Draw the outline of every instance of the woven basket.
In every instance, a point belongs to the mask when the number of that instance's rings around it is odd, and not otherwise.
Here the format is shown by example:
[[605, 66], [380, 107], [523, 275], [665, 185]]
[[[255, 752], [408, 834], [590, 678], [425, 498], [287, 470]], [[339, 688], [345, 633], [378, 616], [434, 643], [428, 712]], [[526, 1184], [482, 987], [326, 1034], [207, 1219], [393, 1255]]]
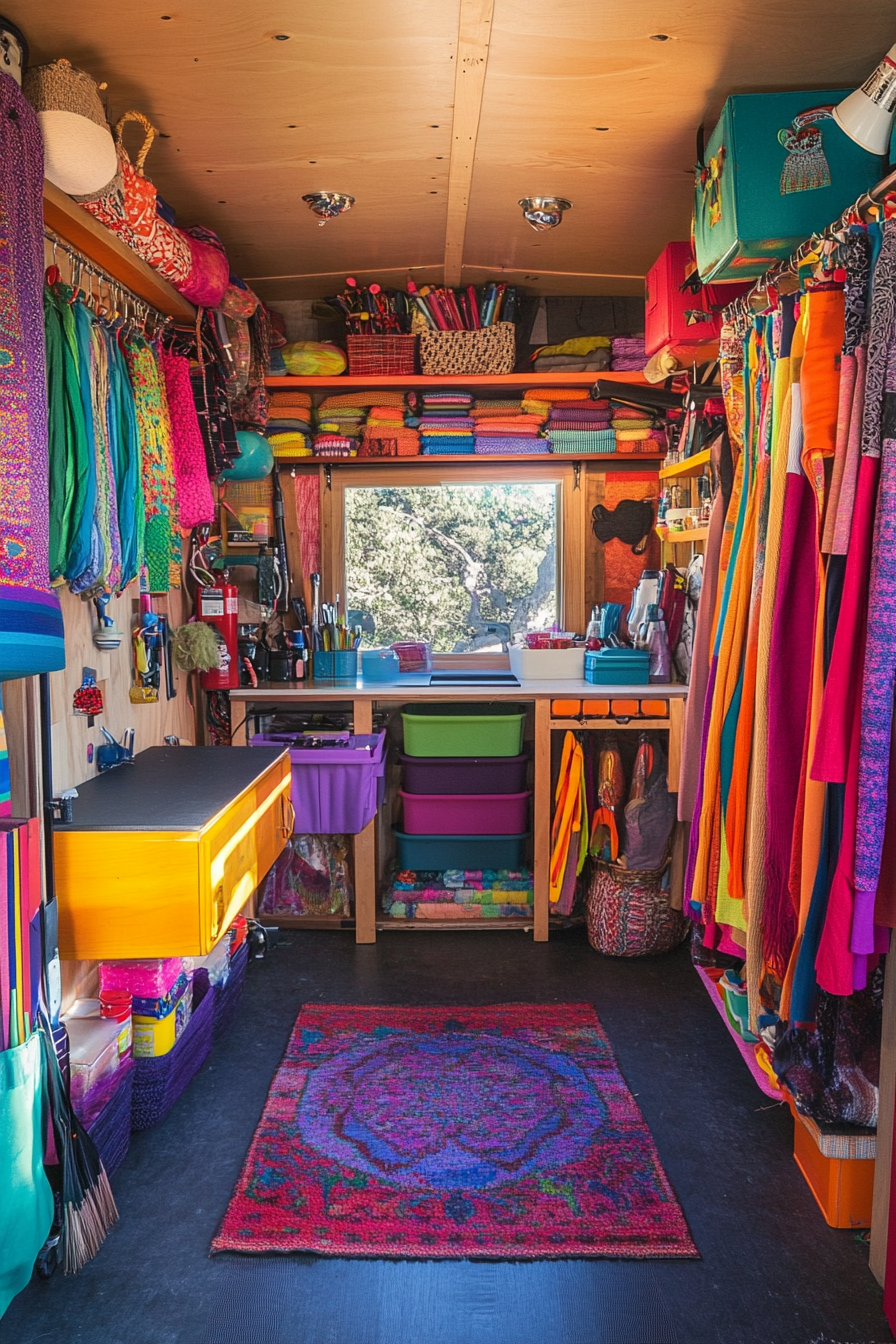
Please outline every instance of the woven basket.
[[510, 322], [500, 322], [492, 326], [473, 331], [426, 331], [420, 335], [420, 359], [422, 372], [427, 375], [496, 375], [512, 373], [515, 365], [515, 325]]
[[690, 922], [682, 912], [671, 909], [668, 893], [660, 884], [669, 862], [655, 870], [626, 870], [600, 860], [593, 860], [586, 896], [586, 916], [589, 941], [595, 950], [605, 955], [619, 957], [649, 956], [667, 952], [680, 944], [688, 934]]
[[416, 373], [416, 335], [387, 335], [347, 336], [347, 351], [350, 376], [365, 376], [412, 375]]

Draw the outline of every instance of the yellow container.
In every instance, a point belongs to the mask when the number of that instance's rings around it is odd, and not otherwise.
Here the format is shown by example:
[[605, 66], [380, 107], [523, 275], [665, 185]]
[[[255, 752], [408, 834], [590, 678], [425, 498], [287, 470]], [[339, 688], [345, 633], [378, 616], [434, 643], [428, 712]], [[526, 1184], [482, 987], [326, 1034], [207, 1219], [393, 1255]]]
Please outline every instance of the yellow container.
[[134, 1015], [133, 1020], [133, 1053], [136, 1058], [153, 1058], [167, 1054], [171, 1050], [187, 1024], [190, 1016], [191, 991], [188, 987], [171, 1012], [161, 1018]]

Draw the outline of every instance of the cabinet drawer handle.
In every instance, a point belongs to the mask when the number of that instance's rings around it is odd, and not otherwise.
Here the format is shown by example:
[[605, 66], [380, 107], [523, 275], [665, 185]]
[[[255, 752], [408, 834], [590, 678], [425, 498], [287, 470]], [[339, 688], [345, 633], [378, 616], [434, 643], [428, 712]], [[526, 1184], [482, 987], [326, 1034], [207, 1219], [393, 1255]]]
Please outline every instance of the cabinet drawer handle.
[[284, 839], [288, 840], [294, 832], [296, 816], [295, 809], [290, 799], [285, 793], [281, 795], [281, 831]]
[[222, 926], [225, 910], [224, 884], [220, 883], [215, 891], [213, 900], [212, 923], [212, 937], [216, 938]]

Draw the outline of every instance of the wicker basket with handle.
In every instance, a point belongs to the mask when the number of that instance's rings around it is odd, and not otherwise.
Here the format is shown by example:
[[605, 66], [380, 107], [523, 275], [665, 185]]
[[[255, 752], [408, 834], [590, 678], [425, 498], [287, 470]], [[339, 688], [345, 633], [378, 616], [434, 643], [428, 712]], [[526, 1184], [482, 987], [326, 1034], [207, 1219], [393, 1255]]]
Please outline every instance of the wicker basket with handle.
[[417, 339], [416, 335], [388, 334], [384, 335], [347, 335], [347, 351], [350, 376], [400, 376], [416, 374], [416, 351]]
[[633, 957], [654, 955], [670, 951], [685, 939], [691, 923], [682, 912], [671, 907], [669, 891], [663, 888], [662, 882], [669, 865], [669, 859], [657, 870], [627, 870], [601, 860], [593, 860], [586, 895], [586, 918], [589, 941], [595, 950], [605, 955], [619, 957]]

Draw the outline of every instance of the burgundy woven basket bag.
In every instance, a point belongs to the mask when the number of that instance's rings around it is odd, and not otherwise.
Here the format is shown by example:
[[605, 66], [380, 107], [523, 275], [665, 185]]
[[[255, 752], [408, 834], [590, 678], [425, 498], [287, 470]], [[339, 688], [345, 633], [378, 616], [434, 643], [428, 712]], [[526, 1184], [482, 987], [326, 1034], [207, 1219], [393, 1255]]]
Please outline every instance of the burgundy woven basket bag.
[[682, 912], [671, 908], [669, 894], [661, 885], [669, 860], [656, 870], [627, 870], [600, 860], [593, 860], [586, 898], [586, 916], [589, 941], [595, 950], [605, 955], [619, 957], [651, 956], [669, 951], [685, 940], [691, 923]]
[[347, 351], [350, 376], [397, 376], [414, 375], [417, 370], [416, 359], [417, 339], [415, 335], [390, 334], [386, 335], [347, 335]]

